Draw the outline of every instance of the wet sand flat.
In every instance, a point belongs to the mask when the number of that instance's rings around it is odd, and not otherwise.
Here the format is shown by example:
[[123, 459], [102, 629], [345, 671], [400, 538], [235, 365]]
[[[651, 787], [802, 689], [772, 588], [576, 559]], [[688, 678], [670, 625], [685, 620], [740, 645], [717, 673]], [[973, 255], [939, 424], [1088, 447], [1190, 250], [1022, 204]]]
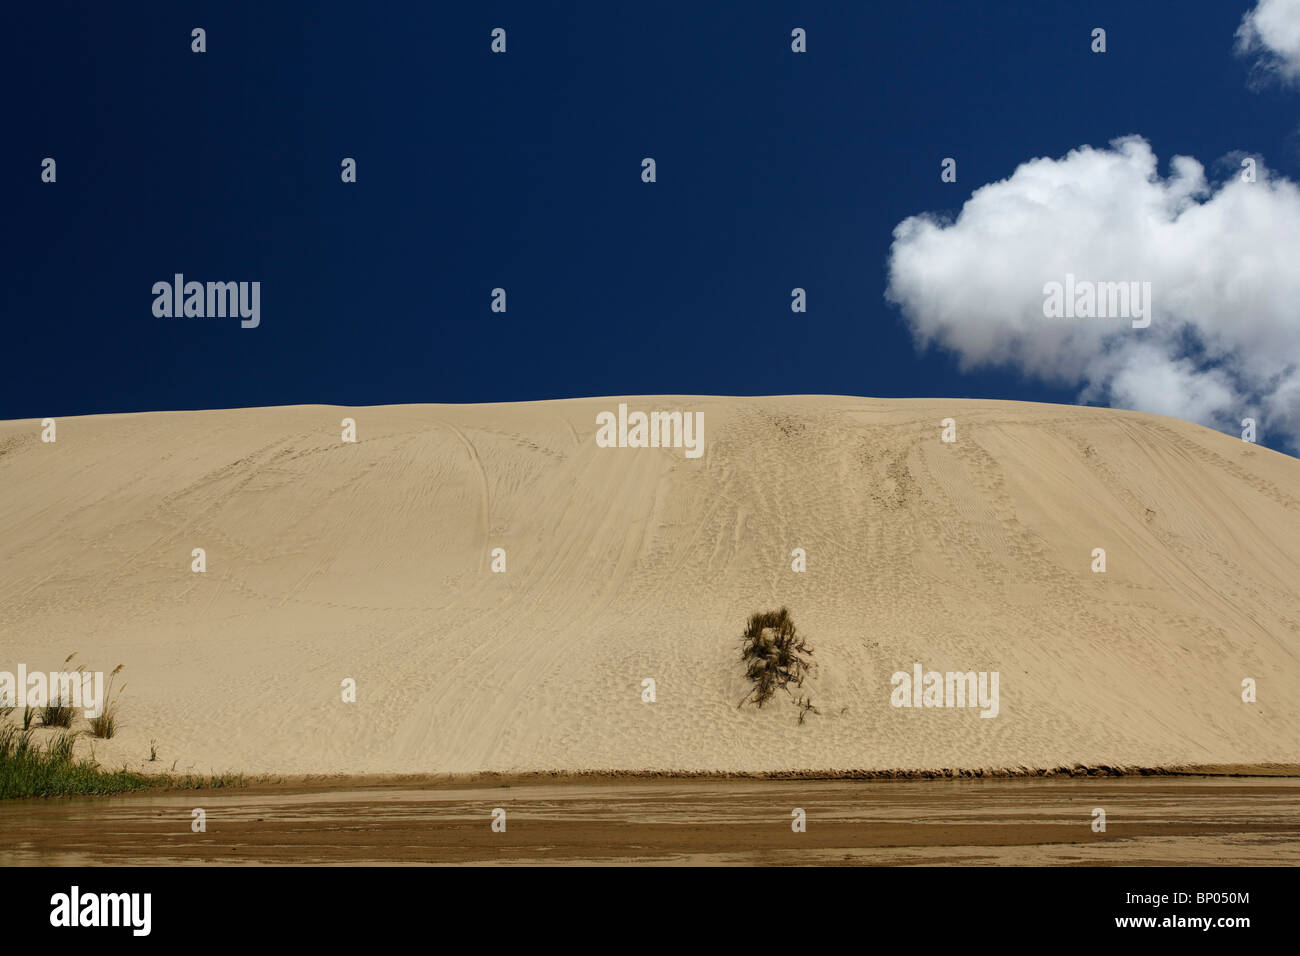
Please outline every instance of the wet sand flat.
[[[265, 788], [176, 792], [108, 798], [9, 802], [0, 807], [0, 865], [173, 864], [537, 864], [1202, 865], [1300, 864], [1300, 778], [1191, 778], [1015, 779], [895, 781], [821, 780], [605, 780], [434, 788], [350, 787], [345, 789]], [[191, 832], [192, 809], [206, 810], [206, 833]], [[806, 811], [807, 832], [791, 831], [793, 809]], [[1106, 832], [1092, 832], [1093, 808], [1106, 810]], [[492, 832], [494, 808], [506, 810], [506, 832]]]

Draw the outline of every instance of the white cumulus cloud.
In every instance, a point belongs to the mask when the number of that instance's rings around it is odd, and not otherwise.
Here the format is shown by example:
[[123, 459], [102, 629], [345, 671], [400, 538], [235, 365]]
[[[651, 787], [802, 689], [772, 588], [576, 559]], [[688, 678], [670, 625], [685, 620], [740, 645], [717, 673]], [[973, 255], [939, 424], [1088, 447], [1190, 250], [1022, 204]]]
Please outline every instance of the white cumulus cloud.
[[[1079, 388], [1079, 399], [1165, 414], [1239, 433], [1242, 417], [1257, 417], [1265, 440], [1281, 437], [1300, 448], [1300, 188], [1260, 166], [1253, 183], [1236, 174], [1223, 183], [1211, 183], [1195, 158], [1174, 156], [1164, 177], [1149, 143], [1139, 136], [1116, 139], [1109, 148], [1082, 147], [1059, 159], [1039, 158], [1022, 164], [1007, 179], [977, 188], [954, 220], [926, 214], [910, 217], [896, 227], [889, 257], [887, 299], [898, 305], [919, 345], [947, 348], [965, 368], [1005, 365], [1048, 383]], [[1045, 286], [1068, 276], [1091, 282], [1151, 282], [1150, 326], [1140, 329], [1124, 318], [1049, 318], [1044, 315]]]
[[1256, 57], [1256, 63], [1262, 70], [1274, 73], [1289, 83], [1300, 83], [1300, 0], [1259, 0], [1258, 5], [1245, 15], [1236, 33], [1236, 45], [1239, 53]]

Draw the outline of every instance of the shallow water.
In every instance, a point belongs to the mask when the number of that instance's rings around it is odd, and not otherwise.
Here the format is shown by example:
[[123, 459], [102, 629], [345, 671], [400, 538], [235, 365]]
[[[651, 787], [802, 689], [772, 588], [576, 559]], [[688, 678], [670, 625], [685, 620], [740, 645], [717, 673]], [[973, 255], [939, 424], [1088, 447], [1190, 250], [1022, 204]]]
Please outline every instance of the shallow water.
[[[781, 864], [1227, 864], [1300, 864], [1300, 778], [1159, 777], [881, 781], [607, 779], [421, 789], [378, 787], [296, 791], [289, 787], [174, 792], [104, 798], [8, 801], [0, 805], [0, 865], [129, 864]], [[493, 809], [506, 810], [506, 832], [491, 830]], [[206, 833], [190, 829], [195, 807], [206, 812]], [[806, 811], [806, 833], [790, 828], [795, 807]], [[1106, 832], [1092, 831], [1094, 808], [1106, 810]]]

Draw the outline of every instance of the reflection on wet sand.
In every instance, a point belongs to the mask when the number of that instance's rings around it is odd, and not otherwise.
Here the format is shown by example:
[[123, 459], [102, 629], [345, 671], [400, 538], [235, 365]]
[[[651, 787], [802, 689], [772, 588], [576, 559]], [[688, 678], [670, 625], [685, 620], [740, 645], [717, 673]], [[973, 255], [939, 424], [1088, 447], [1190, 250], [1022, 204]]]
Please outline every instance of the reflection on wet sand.
[[[6, 802], [0, 806], [0, 865], [118, 864], [869, 864], [874, 865], [997, 864], [1300, 864], [1300, 778], [1257, 779], [1196, 777], [886, 781], [744, 780], [610, 780], [416, 789], [385, 787], [303, 790], [272, 788], [177, 792], [109, 798]], [[206, 810], [206, 833], [191, 832], [192, 809]], [[807, 831], [792, 832], [791, 811], [806, 810]], [[506, 810], [506, 832], [492, 832], [494, 808]], [[1096, 807], [1106, 810], [1106, 832], [1091, 829]]]

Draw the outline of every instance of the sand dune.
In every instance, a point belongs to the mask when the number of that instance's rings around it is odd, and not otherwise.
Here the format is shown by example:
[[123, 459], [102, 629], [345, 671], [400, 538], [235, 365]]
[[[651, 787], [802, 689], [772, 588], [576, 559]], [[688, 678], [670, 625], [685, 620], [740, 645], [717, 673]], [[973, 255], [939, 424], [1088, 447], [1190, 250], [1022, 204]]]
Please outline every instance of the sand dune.
[[[125, 664], [120, 735], [94, 744], [101, 763], [139, 765], [156, 739], [161, 769], [371, 773], [594, 769], [755, 771], [1300, 762], [1300, 461], [1175, 419], [1112, 410], [1002, 402], [825, 397], [727, 398], [677, 396], [468, 406], [300, 407], [61, 418], [55, 444], [41, 443], [39, 421], [0, 422], [0, 670], [57, 668], [69, 652], [94, 670]], [[814, 647], [817, 669], [804, 688], [819, 711], [800, 726], [793, 703], [780, 697], [762, 711], [736, 706], [747, 690], [737, 655], [746, 615], [785, 604]], [[705, 454], [694, 460], [678, 449], [597, 448], [595, 415], [623, 401], [634, 409], [703, 411]], [[891, 707], [891, 675], [919, 663], [938, 671], [999, 671], [1000, 711]], [[358, 442], [340, 441], [342, 418], [356, 418]], [[940, 420], [956, 419], [957, 442], [940, 442]], [[341, 702], [342, 679], [357, 680], [358, 703]], [[506, 573], [492, 573], [490, 549], [506, 549]], [[191, 550], [206, 549], [207, 573], [191, 572]], [[1242, 679], [1258, 681], [1258, 702], [1241, 701]], [[792, 549], [807, 550], [807, 573], [791, 571]], [[1106, 549], [1107, 573], [1091, 572], [1093, 548]], [[657, 681], [657, 701], [642, 702], [642, 679]]]

